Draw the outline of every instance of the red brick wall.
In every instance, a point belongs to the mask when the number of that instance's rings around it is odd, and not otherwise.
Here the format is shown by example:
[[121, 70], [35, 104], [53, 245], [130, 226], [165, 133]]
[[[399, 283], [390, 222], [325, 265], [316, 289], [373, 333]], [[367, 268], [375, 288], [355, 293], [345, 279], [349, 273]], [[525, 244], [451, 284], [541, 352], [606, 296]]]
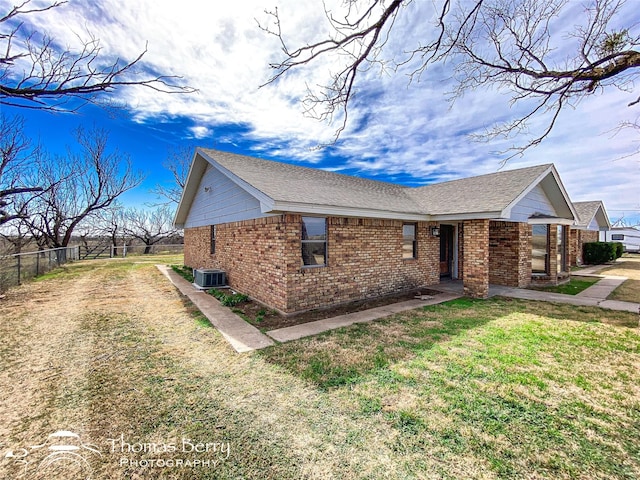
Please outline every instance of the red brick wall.
[[493, 284], [517, 287], [525, 287], [531, 282], [531, 227], [524, 223], [491, 221], [489, 227], [489, 282]]
[[458, 223], [458, 270], [457, 275], [458, 273], [457, 279], [464, 279], [464, 223], [460, 222], [462, 223]]
[[286, 306], [286, 260], [285, 251], [287, 234], [286, 229], [286, 219], [282, 216], [271, 217], [216, 225], [216, 254], [210, 254], [210, 226], [185, 229], [185, 264], [194, 268], [218, 268], [226, 271], [227, 281], [230, 286], [276, 309], [284, 310]]
[[464, 290], [465, 295], [477, 298], [485, 298], [488, 296], [489, 276], [489, 220], [470, 220], [464, 222], [464, 238], [463, 242], [464, 260], [464, 274], [463, 278]]
[[574, 266], [583, 264], [583, 247], [585, 243], [596, 242], [599, 240], [599, 232], [597, 231], [588, 230], [570, 229], [569, 236], [569, 259], [570, 265]]
[[389, 294], [439, 282], [439, 239], [429, 234], [430, 223], [422, 222], [417, 224], [417, 259], [402, 259], [402, 221], [335, 217], [328, 218], [328, 259], [326, 267], [301, 268], [301, 215], [285, 215], [249, 221], [218, 225], [216, 237], [216, 255], [209, 254], [210, 227], [202, 227], [185, 230], [185, 264], [194, 267], [220, 268], [226, 271], [230, 286], [272, 307], [285, 312], [294, 312]]

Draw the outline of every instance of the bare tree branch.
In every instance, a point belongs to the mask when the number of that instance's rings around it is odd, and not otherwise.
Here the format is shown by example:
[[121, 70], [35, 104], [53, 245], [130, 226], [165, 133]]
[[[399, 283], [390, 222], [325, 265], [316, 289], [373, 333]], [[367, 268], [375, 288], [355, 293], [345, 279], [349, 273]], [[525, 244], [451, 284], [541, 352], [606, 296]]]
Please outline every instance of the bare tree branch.
[[[294, 69], [317, 62], [319, 58], [333, 55], [349, 59], [319, 92], [310, 92], [304, 102], [309, 113], [322, 120], [331, 120], [337, 112], [343, 112], [343, 122], [336, 134], [337, 139], [346, 126], [348, 109], [355, 95], [359, 74], [375, 64], [410, 68], [409, 83], [427, 73], [433, 64], [445, 62], [452, 66], [457, 85], [451, 93], [451, 100], [460, 99], [467, 91], [494, 86], [512, 92], [511, 102], [527, 105], [528, 111], [519, 118], [488, 130], [484, 135], [490, 139], [500, 136], [524, 135], [534, 118], [544, 117], [547, 124], [523, 142], [510, 148], [511, 156], [519, 154], [543, 141], [551, 132], [559, 116], [567, 106], [575, 106], [581, 99], [610, 88], [633, 90], [640, 66], [640, 35], [632, 30], [639, 27], [620, 17], [625, 0], [587, 0], [579, 18], [572, 19], [575, 25], [558, 25], [559, 19], [576, 4], [570, 0], [443, 0], [434, 13], [432, 27], [413, 33], [423, 38], [416, 38], [405, 35], [407, 45], [417, 41], [419, 47], [412, 47], [403, 53], [385, 51], [385, 47], [397, 17], [405, 13], [410, 2], [375, 0], [350, 1], [344, 19], [335, 13], [326, 15], [333, 33], [326, 38], [298, 47], [290, 47], [285, 38], [278, 11], [270, 12], [272, 27], [260, 27], [280, 39], [284, 59], [270, 66], [277, 72], [266, 83], [274, 83]], [[573, 50], [568, 56], [558, 56], [556, 50], [559, 45], [570, 45]], [[357, 4], [364, 13], [358, 16], [351, 15]], [[640, 100], [639, 96], [628, 105], [638, 105]]]
[[132, 208], [127, 210], [124, 214], [125, 221], [123, 230], [128, 235], [143, 242], [145, 246], [144, 254], [150, 253], [152, 246], [169, 237], [177, 233], [179, 230], [173, 226], [174, 209], [169, 206], [163, 206], [152, 210], [143, 210]]
[[125, 192], [139, 185], [144, 177], [138, 172], [134, 171], [127, 156], [115, 150], [111, 151], [107, 149], [108, 135], [104, 130], [94, 129], [89, 131], [79, 128], [76, 132], [76, 139], [81, 148], [81, 154], [71, 154], [65, 159], [46, 157], [38, 166], [38, 175], [48, 187], [30, 207], [28, 221], [35, 236], [43, 238], [49, 248], [67, 246], [77, 226], [113, 206], [116, 200]]
[[30, 164], [35, 159], [36, 151], [24, 134], [24, 120], [20, 117], [8, 117], [0, 112], [0, 226], [16, 219], [24, 218], [27, 201], [18, 199], [24, 194], [42, 192], [44, 188], [37, 183]]
[[191, 163], [194, 152], [187, 146], [171, 150], [163, 163], [163, 167], [169, 170], [173, 178], [173, 183], [168, 186], [159, 184], [151, 191], [165, 200], [158, 206], [167, 205], [171, 205], [178, 206], [185, 186]]
[[181, 77], [163, 75], [151, 76], [142, 73], [141, 62], [147, 51], [147, 47], [132, 61], [114, 60], [105, 64], [99, 39], [89, 34], [89, 40], [79, 39], [82, 46], [79, 51], [60, 48], [52, 38], [45, 34], [25, 31], [25, 23], [20, 20], [26, 16], [37, 14], [63, 6], [67, 1], [56, 2], [41, 8], [28, 8], [31, 0], [27, 0], [0, 18], [0, 105], [54, 111], [75, 111], [86, 103], [99, 103], [101, 93], [109, 93], [120, 87], [142, 86], [164, 93], [193, 93], [196, 89], [176, 83]]

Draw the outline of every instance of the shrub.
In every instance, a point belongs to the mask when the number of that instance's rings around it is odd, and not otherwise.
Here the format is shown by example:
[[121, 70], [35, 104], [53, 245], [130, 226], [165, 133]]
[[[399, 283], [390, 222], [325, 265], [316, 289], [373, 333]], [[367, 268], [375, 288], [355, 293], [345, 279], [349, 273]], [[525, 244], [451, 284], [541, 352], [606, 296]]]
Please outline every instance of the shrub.
[[624, 247], [623, 243], [619, 242], [617, 242], [614, 244], [616, 247], [616, 259], [621, 257], [623, 255], [624, 251]]
[[249, 297], [246, 295], [238, 293], [226, 293], [221, 290], [217, 289], [211, 289], [207, 292], [217, 298], [223, 306], [232, 307], [244, 302], [248, 301]]
[[586, 264], [600, 264], [615, 260], [617, 258], [617, 248], [616, 244], [609, 242], [590, 242], [583, 245], [583, 259]]

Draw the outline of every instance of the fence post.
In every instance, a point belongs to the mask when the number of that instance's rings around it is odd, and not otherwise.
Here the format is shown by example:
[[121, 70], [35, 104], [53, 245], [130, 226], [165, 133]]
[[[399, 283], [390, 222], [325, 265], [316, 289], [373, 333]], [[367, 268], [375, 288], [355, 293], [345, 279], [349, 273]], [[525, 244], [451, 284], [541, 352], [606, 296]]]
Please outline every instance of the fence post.
[[126, 257], [127, 251], [127, 247], [126, 243], [124, 243], [123, 248], [123, 258]]
[[21, 256], [19, 255], [17, 255], [17, 271], [18, 279], [17, 277], [18, 283], [18, 285], [21, 285]]

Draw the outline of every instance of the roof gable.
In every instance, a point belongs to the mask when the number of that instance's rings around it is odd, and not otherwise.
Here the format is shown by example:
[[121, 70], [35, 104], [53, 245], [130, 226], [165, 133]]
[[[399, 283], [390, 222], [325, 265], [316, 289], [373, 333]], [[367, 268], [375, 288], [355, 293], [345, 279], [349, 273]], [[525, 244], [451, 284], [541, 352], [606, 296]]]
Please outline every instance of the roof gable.
[[510, 203], [527, 189], [549, 165], [539, 166], [500, 172], [445, 182], [417, 188], [413, 190], [414, 197], [419, 199], [421, 205], [433, 215], [469, 214], [476, 213], [493, 213], [494, 215], [508, 207]]
[[602, 201], [586, 201], [584, 202], [574, 202], [574, 206], [578, 216], [576, 223], [576, 228], [580, 229], [597, 230], [607, 230], [611, 229], [611, 224], [609, 218]]
[[200, 149], [201, 154], [211, 162], [222, 167], [269, 197], [276, 204], [302, 204], [371, 209], [404, 212], [420, 213], [420, 209], [407, 193], [407, 187], [394, 184], [355, 177], [322, 170], [211, 150]]
[[537, 186], [542, 188], [553, 204], [556, 216], [573, 221], [575, 213], [553, 164], [542, 165], [500, 172], [414, 188], [305, 167], [213, 150], [199, 148], [196, 151], [175, 220], [176, 225], [184, 226], [195, 199], [200, 181], [209, 165], [260, 202], [261, 214], [276, 214], [286, 212], [410, 220], [433, 220], [483, 218], [509, 219], [513, 207]]

